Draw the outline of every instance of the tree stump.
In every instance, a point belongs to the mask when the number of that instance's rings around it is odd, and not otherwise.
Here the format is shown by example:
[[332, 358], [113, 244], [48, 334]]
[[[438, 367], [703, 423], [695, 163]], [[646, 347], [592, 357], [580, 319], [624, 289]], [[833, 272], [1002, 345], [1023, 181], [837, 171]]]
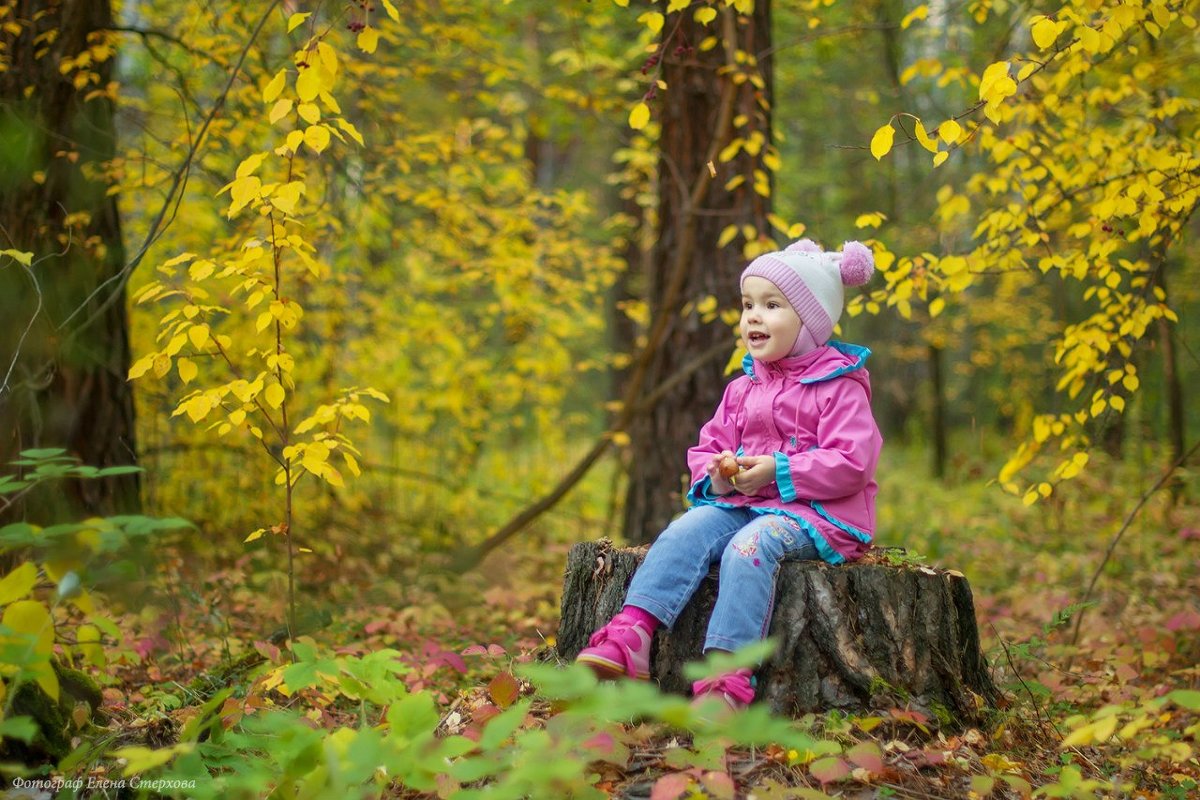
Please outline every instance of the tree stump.
[[[971, 590], [962, 574], [924, 567], [888, 565], [879, 555], [869, 554], [857, 563], [834, 566], [815, 561], [787, 562], [780, 569], [770, 634], [778, 642], [774, 655], [757, 670], [758, 696], [777, 713], [792, 716], [837, 709], [855, 714], [898, 707], [922, 712], [935, 724], [952, 730], [975, 723], [1000, 697], [980, 648]], [[621, 608], [629, 584], [648, 547], [614, 548], [608, 539], [575, 544], [568, 555], [557, 644], [559, 658], [573, 660], [592, 633]], [[652, 676], [666, 692], [687, 693], [691, 688], [683, 673], [684, 664], [701, 658], [707, 623], [716, 599], [718, 569], [714, 566], [670, 632], [660, 628], [652, 646]]]

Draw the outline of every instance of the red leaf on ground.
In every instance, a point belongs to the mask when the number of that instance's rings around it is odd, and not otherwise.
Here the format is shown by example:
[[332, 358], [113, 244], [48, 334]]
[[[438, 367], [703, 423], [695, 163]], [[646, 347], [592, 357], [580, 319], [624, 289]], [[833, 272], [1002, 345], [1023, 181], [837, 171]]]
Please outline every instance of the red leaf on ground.
[[467, 647], [461, 651], [461, 655], [465, 656], [482, 655], [487, 654], [488, 650], [483, 645], [475, 644]]
[[501, 713], [500, 709], [496, 705], [486, 704], [472, 711], [472, 720], [477, 724], [481, 725], [487, 721]]
[[672, 773], [663, 776], [656, 781], [651, 791], [650, 800], [677, 800], [687, 789], [691, 782], [691, 777], [686, 773]]
[[734, 800], [736, 788], [732, 778], [725, 772], [710, 771], [704, 773], [700, 780], [706, 791], [718, 800]]
[[847, 758], [856, 765], [876, 775], [884, 773], [884, 763], [881, 752], [878, 746], [870, 742], [863, 742], [850, 749], [846, 754]]
[[851, 767], [842, 759], [835, 757], [827, 757], [813, 761], [809, 768], [810, 773], [819, 780], [822, 784], [839, 781], [851, 775]]
[[256, 651], [266, 659], [272, 662], [278, 662], [280, 655], [280, 649], [276, 646], [264, 641], [255, 641], [253, 645]]
[[519, 697], [519, 686], [515, 678], [510, 673], [504, 672], [493, 678], [488, 687], [489, 694], [493, 701], [501, 708], [507, 708]]
[[1165, 627], [1170, 631], [1175, 632], [1185, 629], [1190, 630], [1200, 630], [1200, 614], [1189, 609], [1178, 613], [1173, 616], [1165, 623]]

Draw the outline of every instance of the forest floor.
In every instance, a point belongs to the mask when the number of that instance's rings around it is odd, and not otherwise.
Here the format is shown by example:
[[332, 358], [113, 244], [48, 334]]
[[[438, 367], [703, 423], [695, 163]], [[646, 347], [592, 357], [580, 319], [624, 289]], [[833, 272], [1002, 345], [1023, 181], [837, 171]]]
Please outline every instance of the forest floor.
[[[1076, 797], [1185, 798], [1200, 796], [1197, 745], [1200, 731], [1200, 511], [1159, 492], [1133, 517], [1138, 488], [1108, 491], [1111, 475], [1081, 482], [1072, 498], [1025, 507], [986, 487], [940, 486], [918, 508], [881, 498], [881, 544], [906, 546], [914, 562], [962, 571], [972, 583], [983, 646], [1005, 698], [984, 726], [948, 730], [902, 706], [865, 716], [812, 715], [794, 724], [817, 740], [838, 745], [832, 755], [779, 745], [702, 747], [662, 719], [613, 725], [595, 758], [580, 761], [603, 796], [637, 798], [959, 798]], [[437, 736], [487, 737], [488, 723], [519, 703], [527, 702], [513, 732], [550, 728], [563, 703], [547, 701], [522, 673], [526, 664], [552, 660], [563, 569], [569, 542], [519, 542], [463, 577], [438, 571], [434, 554], [387, 558], [361, 548], [309, 559], [301, 574], [300, 607], [324, 614], [301, 641], [333, 657], [354, 658], [391, 648], [404, 665], [398, 674], [409, 693], [429, 695], [437, 711]], [[278, 569], [265, 569], [260, 552], [218, 566], [176, 555], [163, 564], [158, 602], [128, 609], [118, 619], [124, 638], [100, 673], [108, 722], [100, 731], [110, 753], [118, 745], [161, 747], [177, 742], [218, 686], [225, 688], [219, 723], [229, 729], [269, 708], [290, 708], [317, 731], [379, 722], [384, 712], [318, 687], [289, 692], [279, 677], [290, 658], [278, 632], [286, 583]], [[471, 782], [439, 777], [423, 791], [393, 786], [385, 793], [405, 798], [452, 797]], [[76, 774], [116, 774], [111, 758], [78, 758]]]

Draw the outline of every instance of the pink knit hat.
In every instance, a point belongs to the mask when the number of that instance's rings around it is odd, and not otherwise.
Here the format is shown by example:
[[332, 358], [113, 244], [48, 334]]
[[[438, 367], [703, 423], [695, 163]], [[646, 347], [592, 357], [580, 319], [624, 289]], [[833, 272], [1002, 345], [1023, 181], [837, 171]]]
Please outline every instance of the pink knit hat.
[[872, 250], [857, 241], [846, 241], [841, 252], [826, 252], [809, 239], [801, 239], [781, 251], [763, 254], [754, 259], [742, 273], [741, 284], [747, 277], [758, 276], [770, 281], [780, 290], [801, 318], [817, 346], [828, 342], [845, 306], [843, 285], [856, 286], [866, 284], [875, 270]]

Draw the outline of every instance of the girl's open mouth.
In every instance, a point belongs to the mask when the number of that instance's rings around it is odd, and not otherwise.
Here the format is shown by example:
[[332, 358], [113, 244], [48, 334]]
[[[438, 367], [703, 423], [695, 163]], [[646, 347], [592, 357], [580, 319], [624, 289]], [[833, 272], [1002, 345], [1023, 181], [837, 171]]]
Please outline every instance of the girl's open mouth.
[[770, 338], [768, 334], [757, 332], [753, 332], [749, 334], [749, 341], [756, 344], [764, 342]]

